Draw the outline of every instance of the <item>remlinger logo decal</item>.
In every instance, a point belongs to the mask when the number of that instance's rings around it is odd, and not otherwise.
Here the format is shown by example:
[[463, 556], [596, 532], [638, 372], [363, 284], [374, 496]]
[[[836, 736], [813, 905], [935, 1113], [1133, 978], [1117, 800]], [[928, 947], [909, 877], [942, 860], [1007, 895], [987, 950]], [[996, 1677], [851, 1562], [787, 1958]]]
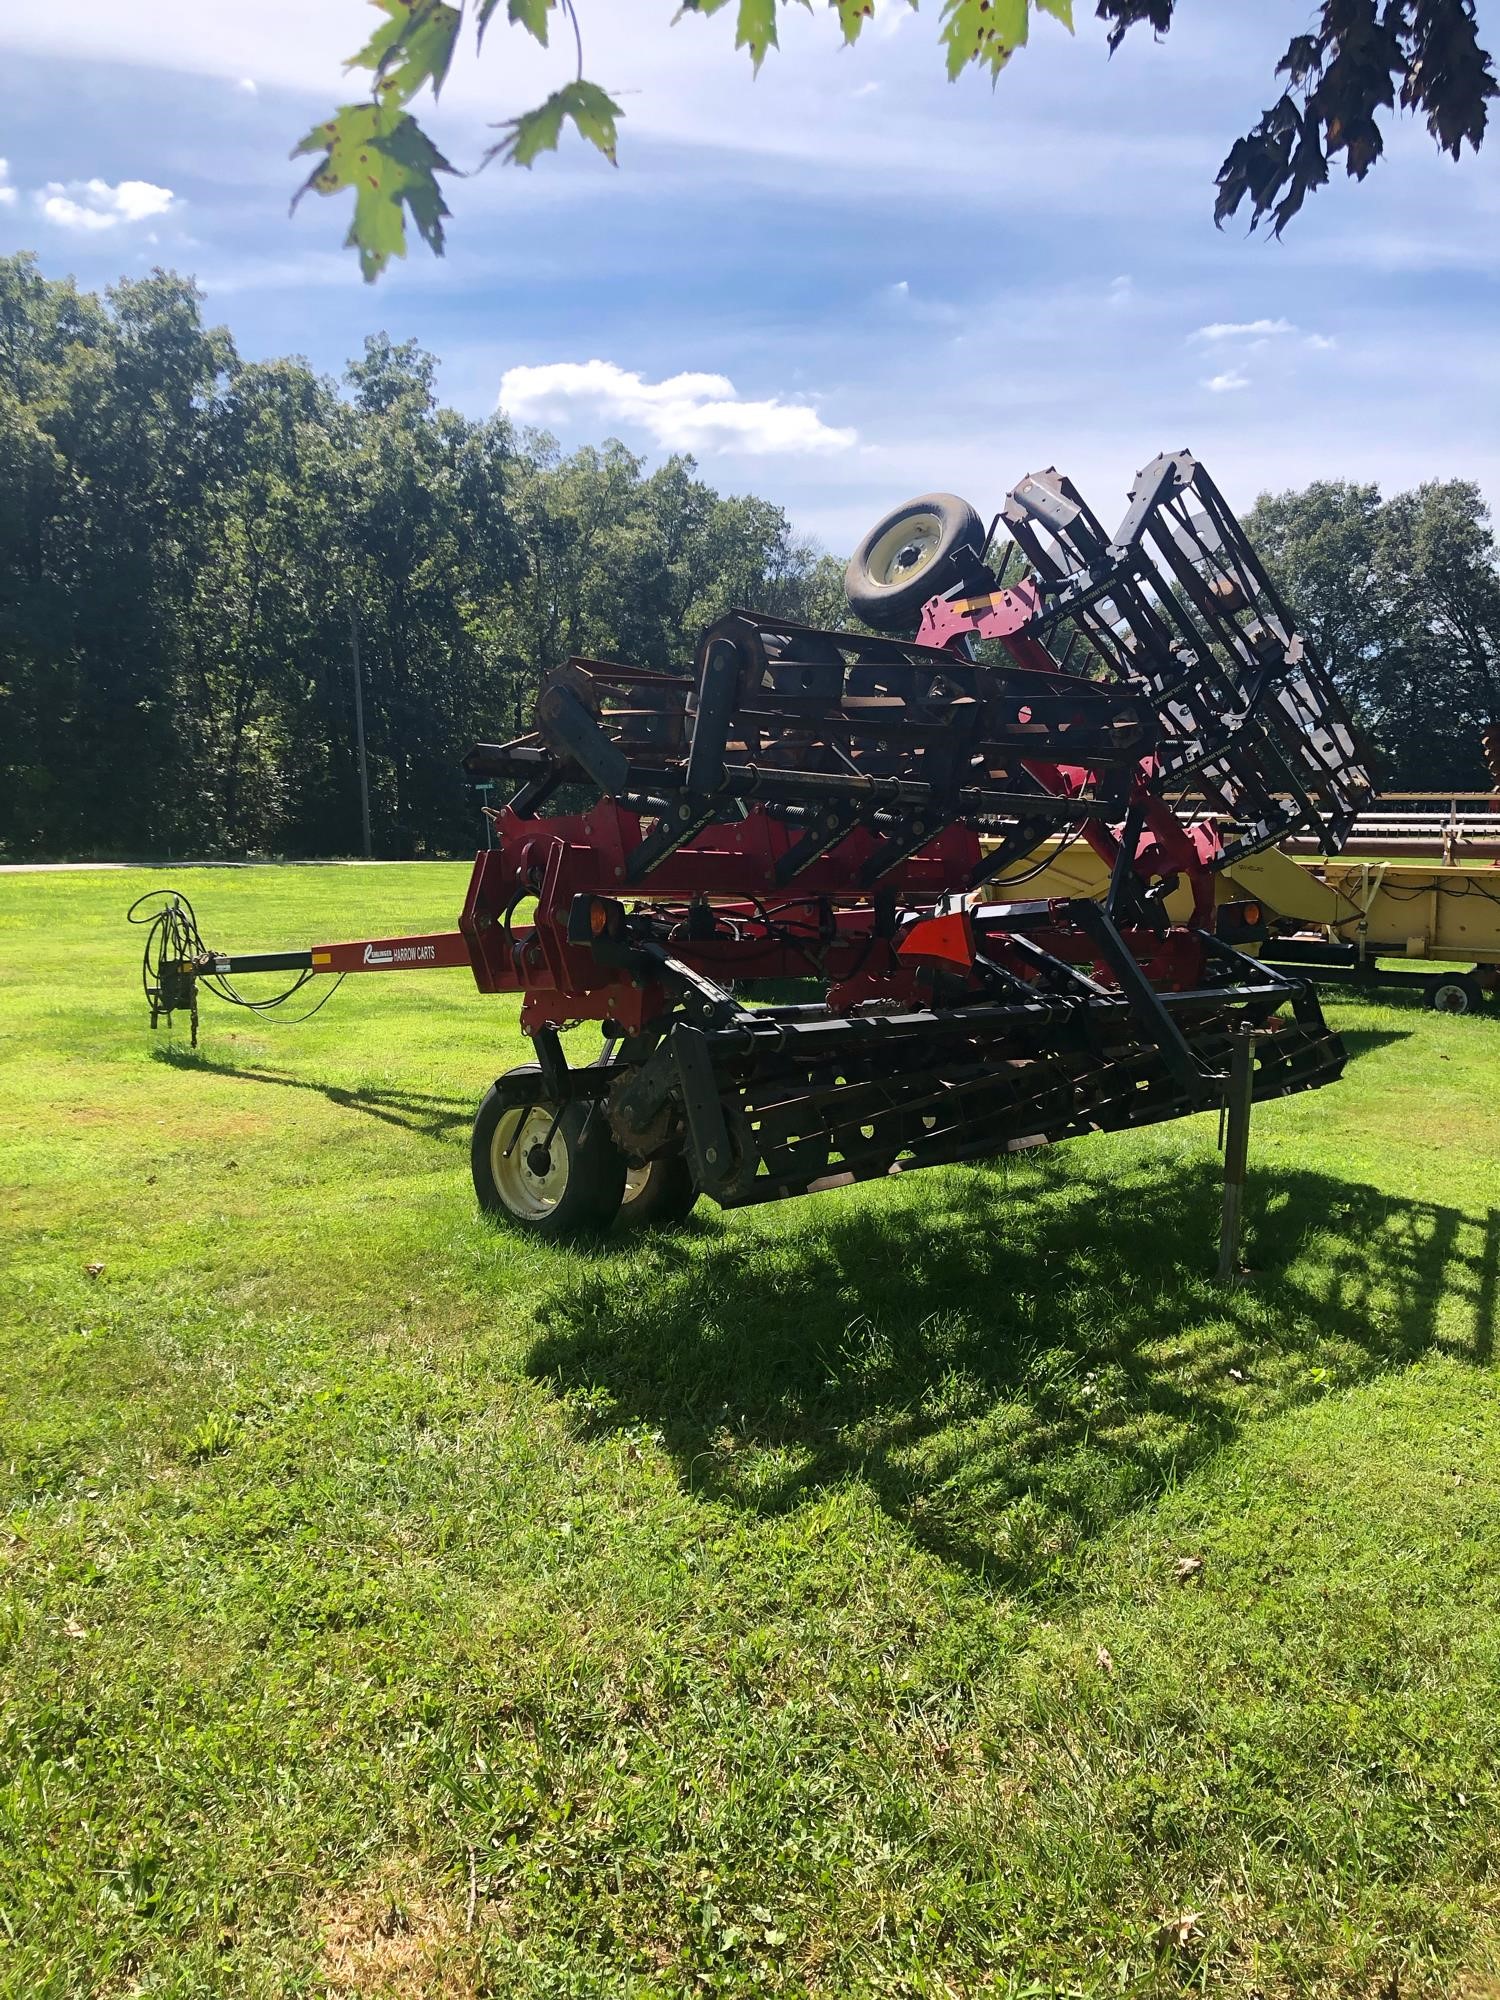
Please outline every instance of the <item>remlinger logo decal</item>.
[[432, 943], [386, 947], [368, 944], [364, 947], [363, 964], [374, 967], [433, 962], [436, 958], [436, 948]]

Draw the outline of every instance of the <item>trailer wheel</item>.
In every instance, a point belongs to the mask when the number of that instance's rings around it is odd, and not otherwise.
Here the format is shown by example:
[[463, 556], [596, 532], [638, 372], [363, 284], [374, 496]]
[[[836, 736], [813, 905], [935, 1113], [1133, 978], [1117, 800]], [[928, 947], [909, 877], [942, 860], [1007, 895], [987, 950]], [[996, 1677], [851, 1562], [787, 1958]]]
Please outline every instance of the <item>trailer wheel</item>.
[[542, 1102], [518, 1105], [499, 1083], [487, 1093], [476, 1116], [471, 1145], [471, 1167], [478, 1202], [485, 1212], [544, 1238], [559, 1239], [603, 1233], [619, 1211], [625, 1186], [626, 1162], [611, 1135], [602, 1108], [579, 1102], [568, 1105], [557, 1119], [555, 1105]]
[[1484, 991], [1478, 980], [1468, 974], [1443, 974], [1435, 977], [1429, 984], [1427, 990], [1427, 1004], [1433, 1010], [1453, 1014], [1466, 1014], [1480, 1011], [1484, 1003]]
[[670, 1228], [685, 1220], [700, 1196], [686, 1157], [680, 1153], [665, 1156], [640, 1164], [628, 1163], [622, 1204], [619, 1213], [619, 1225], [631, 1228]]
[[986, 537], [984, 525], [971, 504], [951, 494], [936, 493], [912, 499], [883, 517], [861, 540], [848, 564], [845, 576], [845, 597], [852, 612], [866, 624], [877, 629], [915, 630], [928, 598], [983, 576], [982, 553]]

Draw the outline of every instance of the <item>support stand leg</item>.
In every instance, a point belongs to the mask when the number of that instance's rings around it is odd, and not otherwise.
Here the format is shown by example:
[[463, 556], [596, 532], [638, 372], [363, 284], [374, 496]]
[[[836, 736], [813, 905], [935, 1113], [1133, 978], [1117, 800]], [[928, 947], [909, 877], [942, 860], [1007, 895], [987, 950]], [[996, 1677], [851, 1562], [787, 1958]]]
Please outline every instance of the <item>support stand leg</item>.
[[1225, 1101], [1224, 1186], [1217, 1282], [1224, 1288], [1237, 1283], [1253, 1093], [1254, 1045], [1252, 1032], [1246, 1032], [1235, 1038]]

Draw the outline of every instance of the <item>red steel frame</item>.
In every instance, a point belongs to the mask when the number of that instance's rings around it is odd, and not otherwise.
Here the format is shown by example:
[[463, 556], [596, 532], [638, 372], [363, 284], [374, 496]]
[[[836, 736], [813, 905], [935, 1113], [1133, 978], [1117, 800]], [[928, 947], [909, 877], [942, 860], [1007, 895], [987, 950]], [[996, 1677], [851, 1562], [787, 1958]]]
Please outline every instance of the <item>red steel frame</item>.
[[[582, 815], [526, 819], [507, 806], [492, 812], [497, 844], [476, 857], [456, 932], [314, 946], [312, 969], [343, 973], [470, 967], [481, 992], [522, 995], [522, 1027], [528, 1034], [585, 1019], [607, 1020], [633, 1035], [672, 1005], [664, 987], [603, 964], [589, 946], [568, 942], [567, 917], [575, 896], [619, 897], [627, 880], [626, 858], [644, 837], [641, 816], [603, 798]], [[798, 836], [785, 821], [752, 807], [743, 819], [709, 827], [655, 868], [640, 902], [658, 906], [712, 906], [716, 935], [684, 938], [680, 954], [708, 977], [726, 981], [819, 978], [827, 982], [829, 1008], [842, 1014], [869, 1000], [916, 1002], [927, 996], [935, 963], [951, 974], [972, 964], [972, 939], [931, 929], [901, 938], [881, 933], [870, 891], [859, 886], [861, 867], [879, 843], [876, 834], [859, 826], [800, 874], [794, 897], [777, 880], [776, 865]], [[1148, 883], [1176, 874], [1192, 884], [1194, 927], [1211, 928], [1214, 893], [1210, 865], [1219, 843], [1210, 824], [1186, 829], [1152, 788], [1155, 760], [1146, 757], [1133, 778], [1129, 800], [1143, 827], [1130, 865]], [[917, 643], [956, 650], [968, 635], [1001, 641], [1019, 668], [1056, 676], [1056, 660], [1024, 631], [1041, 603], [1034, 586], [1024, 585], [985, 597], [928, 604]], [[983, 850], [974, 829], [957, 823], [891, 870], [881, 884], [907, 909], [930, 909], [979, 867]], [[1125, 937], [1151, 984], [1167, 990], [1190, 990], [1202, 978], [1204, 946], [1187, 928], [1128, 931]], [[1055, 957], [1109, 971], [1059, 909], [1057, 923], [1032, 930], [1035, 942]], [[1025, 769], [1056, 798], [1082, 797], [1094, 773], [1077, 766], [1027, 761]], [[1111, 868], [1120, 856], [1120, 835], [1092, 817], [1082, 821], [1082, 836]], [[535, 898], [532, 921], [514, 922], [517, 908]], [[789, 928], [807, 933], [789, 942]]]
[[[859, 886], [862, 866], [879, 843], [875, 834], [859, 826], [800, 874], [795, 898], [777, 881], [776, 864], [798, 837], [785, 821], [751, 807], [744, 819], [710, 827], [653, 869], [644, 903], [673, 905], [712, 904], [721, 935], [685, 939], [681, 954], [706, 975], [726, 980], [787, 979], [816, 974], [827, 981], [829, 1008], [841, 1014], [869, 1000], [912, 1002], [926, 996], [933, 961], [967, 969], [973, 955], [932, 933], [899, 941], [881, 934], [870, 891]], [[660, 985], [639, 985], [602, 964], [589, 947], [568, 943], [566, 918], [575, 896], [618, 897], [627, 879], [627, 857], [643, 838], [642, 818], [606, 798], [582, 815], [528, 820], [506, 807], [493, 814], [498, 844], [477, 856], [460, 922], [480, 990], [523, 994], [522, 1026], [530, 1033], [579, 1019], [607, 1019], [632, 1035], [671, 1004]], [[1150, 787], [1155, 762], [1147, 757], [1134, 775], [1129, 802], [1140, 814], [1142, 830], [1131, 865], [1147, 883], [1177, 874], [1192, 883], [1195, 925], [1211, 928], [1214, 893], [1209, 865], [1219, 846], [1211, 825], [1187, 830]], [[1056, 660], [1022, 630], [1039, 608], [1036, 590], [1025, 585], [990, 598], [928, 604], [917, 643], [958, 649], [969, 634], [1001, 640], [1019, 668], [1056, 677]], [[980, 867], [982, 844], [971, 827], [952, 825], [884, 876], [882, 886], [909, 908], [930, 908]], [[1127, 932], [1127, 940], [1152, 984], [1175, 991], [1194, 987], [1202, 977], [1204, 946], [1189, 931]], [[1032, 932], [1037, 945], [1066, 961], [1098, 964], [1092, 948], [1060, 914], [1057, 925]], [[1056, 798], [1080, 797], [1094, 776], [1081, 767], [1027, 761], [1026, 770]], [[1110, 867], [1119, 857], [1120, 837], [1092, 818], [1082, 821], [1082, 835]], [[806, 947], [761, 934], [814, 911], [814, 934]], [[533, 923], [516, 925], [511, 916], [532, 895], [538, 900]]]

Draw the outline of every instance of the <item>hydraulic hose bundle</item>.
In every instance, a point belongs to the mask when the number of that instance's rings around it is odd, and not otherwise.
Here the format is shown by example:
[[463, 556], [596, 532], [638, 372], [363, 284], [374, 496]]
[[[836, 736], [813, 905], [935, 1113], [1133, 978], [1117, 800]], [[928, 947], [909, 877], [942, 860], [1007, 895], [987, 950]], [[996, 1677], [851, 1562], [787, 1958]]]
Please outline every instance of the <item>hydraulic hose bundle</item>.
[[142, 982], [153, 1028], [179, 1011], [189, 1014], [192, 1046], [196, 1048], [198, 1028], [198, 990], [200, 984], [226, 1004], [297, 1025], [311, 1018], [330, 1000], [344, 977], [340, 973], [313, 1007], [288, 1021], [277, 1012], [317, 975], [308, 953], [258, 954], [255, 963], [240, 963], [238, 969], [256, 971], [297, 968], [297, 977], [280, 993], [252, 998], [237, 991], [227, 975], [237, 962], [209, 951], [202, 938], [191, 901], [180, 890], [164, 889], [149, 891], [130, 906], [127, 921], [147, 927], [142, 959]]

